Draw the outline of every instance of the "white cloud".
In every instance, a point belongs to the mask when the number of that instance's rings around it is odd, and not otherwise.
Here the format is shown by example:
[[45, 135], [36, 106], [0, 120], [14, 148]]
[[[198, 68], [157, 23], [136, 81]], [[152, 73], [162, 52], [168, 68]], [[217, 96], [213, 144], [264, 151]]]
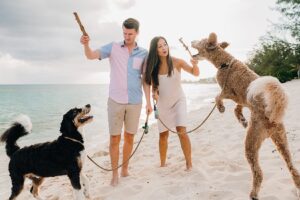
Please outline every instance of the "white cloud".
[[[74, 2], [73, 0], [58, 1], [44, 0], [46, 1], [25, 0], [21, 2], [16, 2], [9, 0], [0, 0], [0, 53], [0, 83], [100, 83], [103, 78], [108, 76], [102, 74], [109, 71], [108, 60], [102, 61], [91, 61], [85, 59], [82, 46], [79, 42], [81, 33], [72, 13], [77, 10], [83, 23], [91, 38], [90, 44], [93, 50], [112, 41], [122, 40], [122, 32], [121, 25], [124, 20], [129, 17], [137, 18], [141, 25], [138, 44], [148, 49], [150, 41], [154, 36], [161, 35], [166, 37], [171, 47], [171, 54], [189, 61], [189, 56], [178, 40], [181, 36], [188, 45], [192, 40], [207, 37], [210, 32], [217, 32], [219, 41], [226, 41], [231, 43], [227, 50], [239, 59], [245, 61], [249, 52], [259, 42], [259, 38], [265, 34], [270, 28], [270, 21], [276, 21], [279, 14], [270, 9], [275, 6], [275, 0], [260, 1], [232, 0], [225, 1], [217, 0], [186, 0], [182, 1], [166, 0], [138, 0], [105, 0], [101, 1], [95, 0], [86, 1], [80, 0]], [[215, 68], [207, 62], [200, 62], [201, 77], [215, 76]], [[187, 75], [183, 74], [184, 78], [191, 78]]]
[[114, 0], [111, 2], [115, 3], [113, 4], [119, 8], [124, 9], [128, 9], [134, 6], [136, 2], [135, 0]]
[[[24, 80], [22, 74], [25, 72], [29, 72], [30, 74], [33, 70], [33, 68], [31, 64], [21, 60], [14, 59], [11, 55], [7, 54], [4, 54], [0, 53], [0, 64], [1, 68], [0, 79], [0, 84], [14, 84], [23, 83]], [[21, 82], [19, 81], [20, 79], [21, 81]]]
[[108, 83], [108, 62], [103, 62], [95, 61], [87, 64], [85, 59], [73, 60], [66, 60], [63, 64], [59, 62], [41, 63], [43, 62], [29, 62], [22, 60], [17, 59], [8, 54], [0, 53], [0, 72], [0, 84], [61, 84], [65, 83], [70, 84], [91, 84]]

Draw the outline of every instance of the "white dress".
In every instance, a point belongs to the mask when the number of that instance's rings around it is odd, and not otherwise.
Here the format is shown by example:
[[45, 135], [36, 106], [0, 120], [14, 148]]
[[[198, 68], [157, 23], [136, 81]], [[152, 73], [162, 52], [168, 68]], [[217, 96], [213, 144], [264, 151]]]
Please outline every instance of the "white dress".
[[[187, 116], [186, 105], [186, 99], [185, 95], [181, 86], [181, 75], [179, 71], [174, 67], [173, 73], [169, 78], [167, 74], [165, 75], [158, 75], [159, 81], [159, 86], [158, 88], [159, 92], [159, 96], [157, 106], [159, 117], [166, 126], [172, 130], [175, 130], [176, 126], [181, 126], [186, 127], [186, 120]], [[158, 119], [158, 128], [160, 133], [168, 130]]]

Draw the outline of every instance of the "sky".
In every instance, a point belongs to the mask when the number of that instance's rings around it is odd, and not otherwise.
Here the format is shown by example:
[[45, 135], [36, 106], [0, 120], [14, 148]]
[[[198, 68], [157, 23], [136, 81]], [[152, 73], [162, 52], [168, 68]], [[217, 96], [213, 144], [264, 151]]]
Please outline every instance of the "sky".
[[[74, 10], [78, 13], [91, 39], [90, 45], [93, 50], [113, 41], [119, 41], [123, 40], [122, 31], [122, 22], [129, 17], [137, 18], [140, 23], [140, 32], [137, 40], [139, 45], [147, 49], [149, 48], [150, 40], [154, 37], [160, 35], [166, 38], [170, 47], [170, 52], [172, 56], [181, 58], [189, 62], [189, 55], [178, 39], [182, 37], [189, 47], [192, 40], [205, 38], [212, 32], [217, 33], [219, 42], [226, 41], [231, 44], [226, 50], [242, 61], [246, 61], [249, 57], [251, 52], [259, 43], [259, 39], [272, 29], [272, 24], [277, 22], [280, 18], [280, 14], [275, 9], [275, 0], [155, 0], [42, 0], [24, 0], [20, 1], [0, 0], [0, 84], [101, 84], [109, 82], [109, 65], [108, 58], [102, 61], [96, 60], [87, 60], [84, 55], [83, 48], [80, 42], [81, 33], [73, 15]], [[198, 63], [200, 70], [200, 77], [195, 78], [185, 73], [182, 74], [182, 79], [193, 80], [215, 76], [216, 70], [214, 66], [204, 60]], [[197, 52], [190, 47], [193, 54]]]

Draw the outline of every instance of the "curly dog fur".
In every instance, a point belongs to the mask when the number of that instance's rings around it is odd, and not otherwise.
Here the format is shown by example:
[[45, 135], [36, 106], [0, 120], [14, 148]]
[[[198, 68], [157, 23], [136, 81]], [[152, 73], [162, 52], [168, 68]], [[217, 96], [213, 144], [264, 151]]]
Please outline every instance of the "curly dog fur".
[[[253, 200], [257, 200], [259, 191], [263, 178], [263, 174], [259, 164], [259, 150], [263, 142], [267, 138], [271, 138], [273, 142], [284, 159], [291, 174], [298, 191], [300, 190], [300, 175], [293, 165], [290, 152], [289, 151], [285, 128], [282, 119], [287, 106], [288, 100], [286, 95], [279, 81], [275, 78], [270, 76], [260, 77], [243, 63], [235, 58], [224, 50], [228, 45], [228, 42], [217, 43], [217, 34], [211, 33], [208, 38], [192, 42], [192, 47], [198, 50], [198, 54], [193, 56], [199, 60], [204, 59], [209, 61], [218, 69], [217, 76], [218, 84], [222, 87], [222, 91], [216, 98], [217, 107], [220, 112], [224, 112], [225, 108], [222, 99], [230, 99], [236, 102], [235, 114], [238, 120], [245, 128], [248, 126], [247, 134], [245, 142], [245, 149], [246, 157], [251, 168], [253, 179], [252, 190], [249, 197]], [[249, 125], [242, 112], [243, 107], [248, 107], [251, 112], [251, 117]]]

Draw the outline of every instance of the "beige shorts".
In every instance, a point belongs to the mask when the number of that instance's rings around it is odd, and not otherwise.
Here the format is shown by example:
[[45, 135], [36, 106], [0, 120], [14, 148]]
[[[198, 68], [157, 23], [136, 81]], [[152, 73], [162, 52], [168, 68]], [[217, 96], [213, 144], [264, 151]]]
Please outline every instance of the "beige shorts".
[[128, 133], [134, 134], [138, 131], [139, 120], [141, 112], [142, 104], [121, 104], [116, 102], [110, 98], [108, 98], [107, 107], [109, 130], [110, 135], [120, 135], [122, 131], [123, 124], [124, 122], [124, 131]]

